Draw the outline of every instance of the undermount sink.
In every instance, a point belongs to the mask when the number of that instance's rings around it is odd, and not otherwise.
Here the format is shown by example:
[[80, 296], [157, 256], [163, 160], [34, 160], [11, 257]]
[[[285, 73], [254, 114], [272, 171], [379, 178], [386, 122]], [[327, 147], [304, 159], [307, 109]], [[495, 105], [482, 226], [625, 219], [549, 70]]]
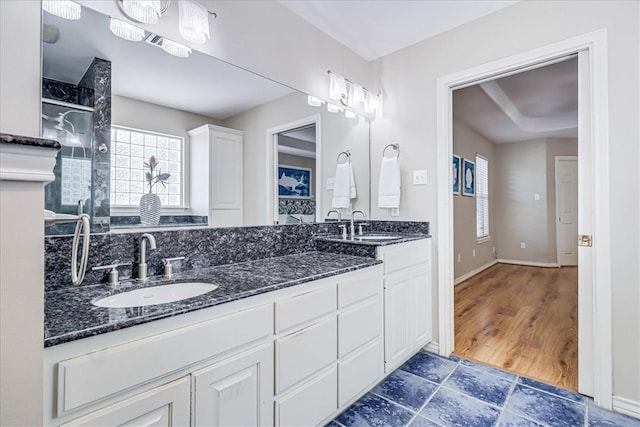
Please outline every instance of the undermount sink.
[[364, 235], [362, 236], [356, 236], [353, 238], [360, 240], [390, 240], [397, 239], [401, 238], [401, 236], [393, 235]]
[[182, 300], [198, 296], [218, 288], [218, 286], [210, 283], [196, 282], [187, 282], [183, 283], [179, 283], [143, 288], [121, 293], [106, 297], [93, 302], [93, 305], [100, 307], [113, 308], [125, 308], [147, 306], [168, 303]]

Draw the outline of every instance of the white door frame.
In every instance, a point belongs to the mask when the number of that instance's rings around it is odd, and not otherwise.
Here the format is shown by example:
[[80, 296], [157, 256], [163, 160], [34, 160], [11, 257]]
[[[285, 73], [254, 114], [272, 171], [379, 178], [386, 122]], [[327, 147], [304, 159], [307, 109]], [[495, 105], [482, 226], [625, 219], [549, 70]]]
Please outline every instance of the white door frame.
[[610, 218], [608, 197], [609, 183], [609, 143], [607, 65], [607, 41], [606, 28], [596, 31], [438, 78], [436, 91], [437, 121], [437, 188], [438, 210], [437, 222], [438, 244], [438, 281], [439, 351], [441, 355], [449, 355], [454, 349], [454, 297], [453, 230], [453, 202], [450, 167], [452, 155], [452, 89], [470, 85], [508, 73], [515, 73], [524, 68], [583, 51], [589, 51], [591, 102], [591, 151], [585, 154], [591, 158], [592, 172], [590, 186], [593, 196], [593, 211], [592, 227], [594, 239], [592, 271], [593, 281], [593, 319], [594, 323], [593, 338], [593, 370], [594, 398], [597, 405], [611, 410], [612, 404], [612, 367], [610, 243]]
[[267, 129], [266, 134], [267, 147], [265, 188], [266, 202], [265, 206], [267, 206], [265, 224], [274, 224], [278, 217], [278, 204], [275, 202], [278, 189], [275, 172], [278, 165], [277, 138], [279, 133], [297, 128], [314, 124], [315, 126], [316, 150], [316, 174], [314, 194], [316, 205], [316, 223], [322, 220], [321, 210], [322, 204], [322, 183], [318, 178], [322, 169], [321, 160], [321, 115], [319, 113]]

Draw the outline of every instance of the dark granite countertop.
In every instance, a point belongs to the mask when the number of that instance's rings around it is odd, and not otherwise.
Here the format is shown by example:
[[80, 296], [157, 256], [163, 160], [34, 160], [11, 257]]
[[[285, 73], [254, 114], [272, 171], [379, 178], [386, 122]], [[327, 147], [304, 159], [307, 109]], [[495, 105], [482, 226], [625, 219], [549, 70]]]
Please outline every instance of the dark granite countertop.
[[113, 290], [105, 284], [87, 285], [50, 291], [45, 293], [45, 332], [44, 346], [48, 347], [96, 335], [229, 302], [368, 267], [382, 262], [373, 258], [360, 257], [326, 252], [308, 252], [300, 254], [290, 255], [240, 263], [223, 265], [176, 274], [170, 279], [150, 278], [151, 284], [158, 285], [191, 281], [201, 281], [220, 285], [217, 289], [197, 297], [171, 303], [143, 307], [125, 308], [103, 308], [92, 305], [92, 301], [117, 293], [151, 285], [149, 282], [143, 284], [137, 281], [122, 281], [119, 290]]
[[56, 149], [56, 150], [61, 148], [61, 144], [57, 141], [48, 139], [32, 137], [21, 136], [15, 135], [10, 134], [0, 133], [0, 142], [10, 144], [31, 146], [34, 147], [38, 147]]

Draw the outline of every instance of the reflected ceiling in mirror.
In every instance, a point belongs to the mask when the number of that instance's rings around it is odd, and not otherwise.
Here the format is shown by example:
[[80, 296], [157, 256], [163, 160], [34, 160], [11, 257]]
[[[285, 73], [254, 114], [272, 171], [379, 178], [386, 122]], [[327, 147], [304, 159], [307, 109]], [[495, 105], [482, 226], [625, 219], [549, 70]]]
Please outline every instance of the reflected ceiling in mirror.
[[181, 58], [170, 55], [161, 48], [159, 42], [160, 36], [146, 32], [145, 40], [138, 42], [127, 41], [116, 36], [109, 29], [109, 17], [83, 6], [81, 19], [76, 21], [65, 20], [47, 13], [42, 14], [44, 26], [53, 26], [59, 30], [59, 39], [54, 43], [43, 43], [43, 77], [72, 84], [78, 83], [95, 57], [112, 61], [112, 94], [223, 120], [234, 115], [292, 93], [292, 89], [194, 50], [188, 58]]

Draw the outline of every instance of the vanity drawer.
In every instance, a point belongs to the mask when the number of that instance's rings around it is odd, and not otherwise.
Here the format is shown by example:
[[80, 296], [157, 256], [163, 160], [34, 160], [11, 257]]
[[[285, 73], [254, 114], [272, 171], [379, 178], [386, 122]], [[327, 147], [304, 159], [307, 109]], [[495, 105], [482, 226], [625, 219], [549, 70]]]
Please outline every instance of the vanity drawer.
[[317, 425], [338, 409], [337, 398], [337, 370], [336, 365], [332, 367], [311, 380], [300, 388], [287, 395], [280, 398], [275, 401], [275, 426], [290, 426], [295, 427]]
[[276, 340], [275, 344], [276, 376], [276, 393], [280, 393], [302, 380], [321, 370], [337, 360], [337, 324], [335, 316], [326, 320], [313, 324], [301, 330]]
[[193, 364], [272, 336], [272, 306], [268, 304], [179, 329], [65, 360], [57, 364], [58, 389], [57, 394], [57, 415], [59, 416], [90, 403], [155, 379]]
[[402, 244], [386, 246], [379, 249], [379, 254], [384, 263], [384, 274], [389, 274], [419, 264], [428, 262], [430, 258], [430, 239], [423, 239]]
[[339, 357], [343, 357], [374, 338], [381, 336], [382, 330], [382, 314], [380, 300], [377, 296], [364, 303], [344, 311], [339, 314], [338, 319], [338, 343]]
[[369, 269], [367, 273], [360, 272], [354, 277], [341, 280], [338, 284], [338, 307], [343, 308], [356, 302], [361, 301], [374, 295], [381, 293], [382, 289], [382, 274], [379, 267]]
[[332, 312], [336, 310], [336, 294], [335, 285], [329, 285], [320, 289], [311, 291], [282, 301], [276, 302], [276, 334]]
[[344, 405], [361, 392], [377, 381], [383, 373], [383, 356], [381, 340], [377, 339], [365, 347], [340, 363], [338, 368], [339, 376], [339, 406]]

